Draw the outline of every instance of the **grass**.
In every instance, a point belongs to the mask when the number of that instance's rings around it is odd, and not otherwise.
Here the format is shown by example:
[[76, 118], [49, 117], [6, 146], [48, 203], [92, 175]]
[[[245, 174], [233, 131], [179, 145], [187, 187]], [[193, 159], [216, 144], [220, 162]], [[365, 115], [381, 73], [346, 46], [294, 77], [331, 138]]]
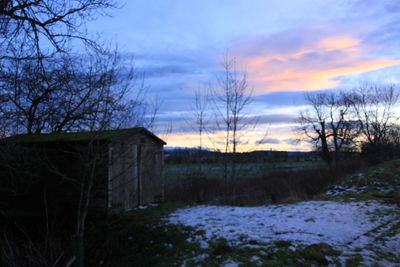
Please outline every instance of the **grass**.
[[[289, 161], [273, 162], [267, 162], [263, 163], [259, 162], [255, 163], [251, 163], [237, 164], [237, 168], [238, 178], [250, 178], [274, 172], [285, 171], [292, 171], [311, 170], [320, 168], [324, 166], [324, 163], [320, 161], [303, 161], [287, 160]], [[165, 165], [165, 178], [170, 182], [177, 182], [190, 176], [194, 173], [199, 172], [200, 169], [199, 164], [193, 163], [169, 163]], [[224, 167], [223, 163], [207, 163], [203, 164], [202, 168], [206, 173], [208, 177], [218, 178], [222, 178]]]
[[162, 217], [182, 206], [168, 203], [155, 207], [150, 207], [146, 209], [132, 211], [123, 216], [109, 218], [107, 221], [93, 222], [89, 231], [88, 238], [89, 242], [88, 250], [90, 267], [99, 265], [110, 266], [173, 266], [182, 261], [187, 255], [200, 253], [200, 247], [186, 240], [191, 236], [191, 229], [163, 224]]
[[150, 207], [146, 209], [132, 211], [122, 216], [110, 218], [106, 221], [101, 221], [93, 222], [89, 231], [88, 237], [89, 243], [88, 250], [90, 262], [90, 266], [97, 266], [101, 264], [108, 266], [174, 266], [185, 255], [189, 254], [193, 251], [198, 252], [198, 246], [185, 240], [190, 237], [190, 229], [174, 226], [167, 226], [162, 221], [162, 217], [168, 214], [181, 206], [173, 204], [164, 204], [157, 207]]
[[[376, 200], [383, 201], [387, 203], [396, 204], [400, 205], [400, 160], [393, 160], [376, 165], [361, 173], [355, 175], [349, 176], [344, 179], [334, 187], [330, 188], [339, 193], [338, 195], [325, 198], [325, 199], [342, 200], [349, 201], [360, 200], [364, 201], [369, 200]], [[350, 188], [352, 192], [348, 192]]]
[[[178, 168], [174, 165], [167, 166], [165, 193], [166, 198], [171, 201], [181, 201], [185, 203], [203, 203], [247, 205], [259, 205], [269, 203], [284, 203], [312, 198], [316, 195], [321, 193], [329, 185], [339, 180], [342, 176], [353, 172], [361, 165], [360, 161], [350, 161], [342, 164], [337, 168], [333, 169], [325, 168], [317, 168], [318, 164], [311, 162], [281, 162], [282, 169], [275, 168], [264, 172], [254, 166], [262, 166], [267, 169], [270, 163], [265, 163], [243, 164], [242, 171], [239, 170], [238, 175], [233, 178], [228, 175], [228, 181], [222, 178], [222, 170], [221, 165], [211, 164], [203, 164], [203, 172], [190, 171], [184, 172], [184, 165]], [[288, 165], [297, 166], [300, 170], [294, 171], [286, 167]], [[302, 164], [311, 164], [314, 169], [306, 169]], [[245, 168], [251, 170], [246, 175]], [[175, 178], [174, 173], [178, 173]]]

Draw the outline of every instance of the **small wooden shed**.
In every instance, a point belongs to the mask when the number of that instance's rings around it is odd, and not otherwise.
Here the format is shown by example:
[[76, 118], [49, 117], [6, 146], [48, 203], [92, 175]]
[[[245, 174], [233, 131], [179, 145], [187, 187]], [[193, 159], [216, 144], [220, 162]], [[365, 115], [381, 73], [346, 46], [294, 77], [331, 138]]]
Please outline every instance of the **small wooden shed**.
[[[99, 159], [96, 164], [96, 172], [94, 182], [94, 187], [91, 205], [92, 214], [100, 214], [117, 213], [129, 210], [138, 206], [162, 201], [164, 196], [163, 157], [163, 147], [166, 143], [147, 129], [140, 127], [134, 128], [95, 132], [61, 133], [25, 135], [20, 135], [7, 138], [1, 140], [4, 146], [11, 147], [19, 154], [20, 161], [32, 163], [23, 167], [31, 170], [33, 179], [25, 172], [13, 176], [24, 176], [17, 179], [32, 180], [36, 179], [34, 183], [28, 184], [29, 188], [22, 189], [24, 195], [19, 194], [22, 202], [21, 209], [31, 205], [30, 211], [38, 212], [45, 192], [49, 203], [53, 204], [56, 211], [59, 206], [69, 206], [73, 209], [75, 200], [78, 199], [76, 187], [61, 176], [72, 177], [77, 180], [82, 176], [80, 172], [85, 164], [77, 151], [85, 151], [89, 145], [95, 143]], [[3, 175], [11, 176], [2, 168]], [[17, 203], [19, 199], [15, 199], [10, 202]]]
[[108, 199], [107, 204], [109, 209], [114, 210], [128, 210], [140, 205], [163, 201], [164, 194], [163, 161], [163, 147], [166, 143], [155, 135], [144, 128], [132, 128], [134, 129], [120, 130], [118, 135], [109, 139], [108, 150]]

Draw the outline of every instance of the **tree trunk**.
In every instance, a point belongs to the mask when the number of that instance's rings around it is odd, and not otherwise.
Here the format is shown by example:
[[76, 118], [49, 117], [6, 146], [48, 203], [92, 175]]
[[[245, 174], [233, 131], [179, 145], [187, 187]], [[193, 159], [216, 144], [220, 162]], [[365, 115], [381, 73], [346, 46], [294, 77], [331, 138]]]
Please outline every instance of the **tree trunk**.
[[76, 261], [74, 266], [80, 267], [84, 267], [85, 266], [84, 259], [84, 237], [83, 233], [77, 233], [75, 236], [75, 242], [74, 247], [75, 249]]
[[324, 137], [322, 137], [321, 140], [321, 144], [322, 156], [323, 160], [327, 163], [330, 168], [331, 165], [331, 160], [329, 151], [326, 138]]
[[325, 124], [323, 123], [321, 123], [321, 135], [320, 133], [321, 145], [322, 157], [324, 161], [328, 164], [329, 167], [331, 167], [331, 159], [328, 144], [325, 128]]

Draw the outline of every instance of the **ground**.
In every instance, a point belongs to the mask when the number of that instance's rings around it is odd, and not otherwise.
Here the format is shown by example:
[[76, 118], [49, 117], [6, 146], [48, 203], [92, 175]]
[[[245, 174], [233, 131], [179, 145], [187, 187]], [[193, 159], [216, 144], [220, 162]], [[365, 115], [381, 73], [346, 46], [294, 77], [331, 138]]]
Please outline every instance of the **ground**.
[[374, 167], [344, 179], [339, 184], [333, 185], [324, 193], [312, 200], [295, 203], [249, 207], [207, 206], [188, 206], [165, 205], [132, 211], [130, 215], [113, 224], [118, 237], [109, 247], [120, 246], [125, 248], [110, 256], [119, 261], [113, 262], [112, 266], [311, 266], [322, 266], [326, 265], [343, 266], [375, 265], [380, 266], [400, 266], [400, 161], [392, 161]]

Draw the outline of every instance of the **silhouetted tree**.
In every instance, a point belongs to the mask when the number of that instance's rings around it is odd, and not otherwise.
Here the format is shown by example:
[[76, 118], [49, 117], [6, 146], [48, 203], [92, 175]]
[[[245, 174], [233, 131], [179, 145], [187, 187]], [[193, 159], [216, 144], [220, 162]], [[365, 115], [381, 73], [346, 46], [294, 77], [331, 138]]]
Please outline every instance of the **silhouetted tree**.
[[[153, 124], [156, 111], [152, 112], [148, 107], [142, 83], [138, 78], [134, 69], [121, 69], [120, 59], [117, 53], [102, 53], [98, 52], [79, 58], [69, 56], [57, 57], [49, 61], [41, 61], [47, 65], [47, 71], [36, 65], [37, 61], [15, 61], [16, 66], [4, 66], [0, 73], [0, 97], [3, 102], [0, 108], [2, 114], [3, 132], [7, 136], [19, 133], [26, 133], [30, 134], [86, 131], [92, 133], [85, 145], [80, 145], [67, 152], [81, 164], [76, 173], [70, 174], [47, 158], [38, 156], [25, 158], [22, 162], [15, 160], [11, 162], [7, 160], [7, 154], [2, 154], [0, 158], [5, 160], [0, 163], [1, 171], [5, 168], [14, 174], [14, 183], [32, 181], [30, 172], [24, 173], [19, 170], [29, 161], [30, 168], [51, 172], [57, 181], [68, 181], [75, 189], [78, 195], [76, 209], [74, 238], [76, 262], [77, 266], [84, 266], [86, 220], [99, 166], [104, 163], [105, 145], [97, 139], [103, 130], [119, 128], [123, 126], [147, 126]], [[11, 147], [2, 141], [2, 153], [9, 153], [3, 147]], [[15, 146], [14, 152], [21, 149]], [[1, 176], [2, 180], [9, 178]], [[30, 151], [36, 152], [33, 147]], [[24, 150], [19, 151], [25, 154]]]
[[93, 47], [100, 48], [94, 40], [90, 38], [85, 28], [85, 22], [93, 19], [98, 15], [105, 15], [107, 10], [118, 7], [115, 0], [60, 0], [56, 1], [50, 0], [2, 0], [0, 6], [0, 59], [38, 59], [40, 60], [57, 52], [67, 52], [70, 48], [69, 44], [71, 40], [79, 40]]
[[301, 112], [298, 122], [300, 125], [300, 131], [302, 131], [308, 140], [310, 140], [321, 152], [323, 160], [330, 166], [332, 162], [331, 152], [334, 152], [336, 162], [339, 161], [342, 152], [351, 150], [355, 144], [355, 139], [358, 134], [357, 126], [354, 120], [350, 120], [350, 114], [351, 102], [348, 96], [344, 93], [319, 92], [317, 93], [310, 93], [305, 95], [305, 98], [310, 108]]
[[[223, 137], [223, 151], [225, 156], [224, 165], [224, 177], [226, 188], [229, 188], [229, 183], [234, 190], [235, 178], [237, 169], [235, 157], [238, 150], [238, 146], [243, 138], [244, 133], [247, 131], [249, 126], [255, 127], [254, 122], [246, 118], [246, 110], [251, 103], [252, 97], [252, 91], [247, 82], [247, 75], [246, 71], [240, 70], [237, 67], [236, 59], [226, 55], [222, 65], [223, 71], [219, 77], [217, 87], [212, 90], [212, 102], [214, 106], [217, 130]], [[234, 191], [231, 196], [234, 197]]]
[[[146, 118], [150, 124], [152, 117], [146, 114], [146, 97], [143, 83], [134, 68], [122, 68], [121, 59], [116, 52], [104, 53], [97, 52], [79, 57], [65, 55], [44, 60], [46, 67], [45, 72], [37, 61], [24, 61], [14, 60], [12, 65], [7, 64], [0, 67], [0, 98], [2, 103], [0, 107], [1, 123], [4, 135], [9, 135], [19, 133], [37, 133], [60, 132], [84, 130], [90, 130], [93, 123], [101, 117], [108, 118], [107, 128], [117, 128], [121, 126], [134, 126], [142, 123]], [[113, 110], [111, 115], [109, 109]]]
[[376, 86], [363, 86], [353, 91], [351, 96], [352, 106], [360, 127], [361, 139], [362, 146], [369, 159], [372, 163], [380, 160], [380, 158], [385, 157], [385, 148], [384, 148], [391, 138], [390, 132], [396, 128], [399, 118], [394, 109], [398, 102], [399, 96], [397, 89], [393, 86], [382, 87]]

